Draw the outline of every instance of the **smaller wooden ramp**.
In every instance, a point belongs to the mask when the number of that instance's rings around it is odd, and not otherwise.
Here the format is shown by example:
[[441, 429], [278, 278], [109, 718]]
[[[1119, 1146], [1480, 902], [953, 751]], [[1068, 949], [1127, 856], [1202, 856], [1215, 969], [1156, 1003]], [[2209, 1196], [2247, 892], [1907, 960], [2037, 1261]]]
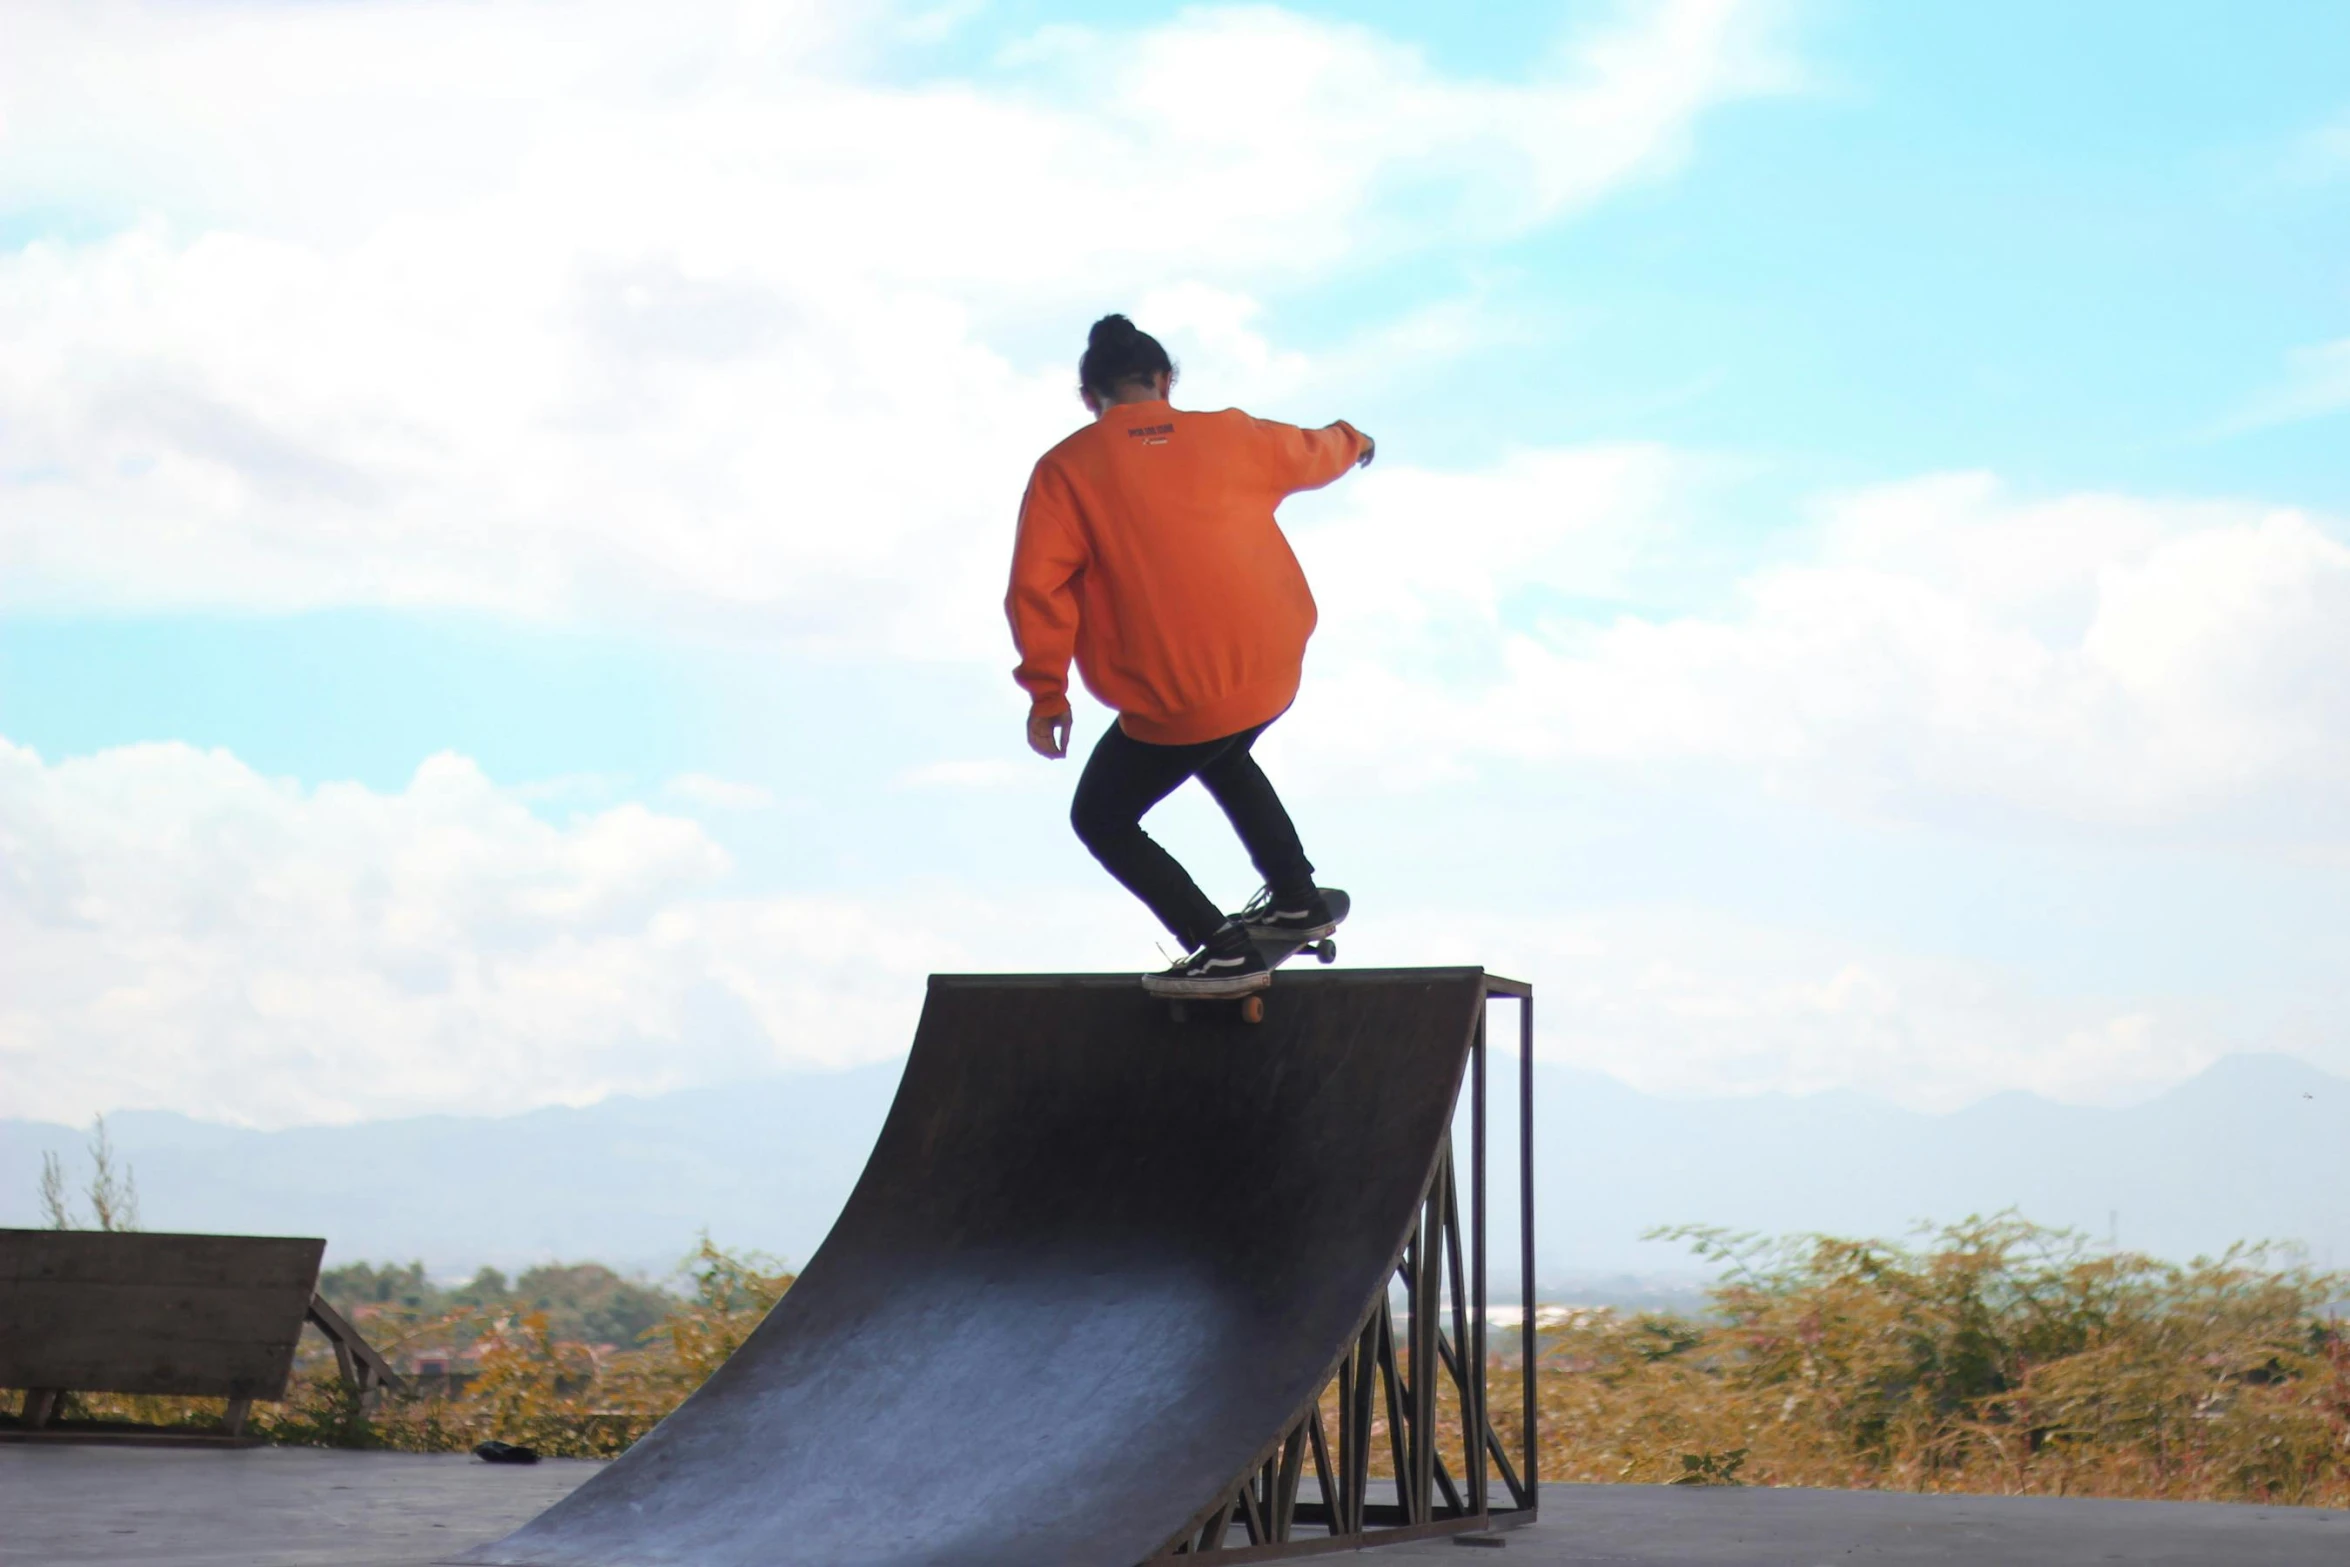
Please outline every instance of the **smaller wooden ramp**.
[[7, 1437], [130, 1437], [139, 1431], [51, 1428], [47, 1416], [61, 1392], [104, 1392], [222, 1397], [229, 1401], [222, 1438], [239, 1441], [249, 1403], [283, 1398], [296, 1345], [310, 1311], [324, 1243], [322, 1239], [46, 1230], [0, 1230], [0, 1387], [27, 1388], [26, 1417]]

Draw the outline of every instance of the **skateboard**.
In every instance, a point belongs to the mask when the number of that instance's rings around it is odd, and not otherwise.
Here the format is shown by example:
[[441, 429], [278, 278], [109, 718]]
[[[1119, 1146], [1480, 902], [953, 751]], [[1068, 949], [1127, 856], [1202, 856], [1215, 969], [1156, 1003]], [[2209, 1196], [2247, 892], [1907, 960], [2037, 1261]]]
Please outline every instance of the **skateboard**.
[[[1335, 963], [1338, 953], [1334, 934], [1306, 940], [1283, 937], [1260, 937], [1252, 939], [1269, 970], [1276, 970], [1301, 952], [1311, 952], [1320, 964]], [[1163, 998], [1174, 1021], [1185, 1022], [1190, 1008], [1234, 1008], [1245, 1023], [1258, 1024], [1265, 1018], [1265, 988], [1239, 996], [1215, 998]], [[1343, 923], [1350, 910], [1350, 900], [1345, 891], [1325, 888], [1321, 890], [1334, 921]]]

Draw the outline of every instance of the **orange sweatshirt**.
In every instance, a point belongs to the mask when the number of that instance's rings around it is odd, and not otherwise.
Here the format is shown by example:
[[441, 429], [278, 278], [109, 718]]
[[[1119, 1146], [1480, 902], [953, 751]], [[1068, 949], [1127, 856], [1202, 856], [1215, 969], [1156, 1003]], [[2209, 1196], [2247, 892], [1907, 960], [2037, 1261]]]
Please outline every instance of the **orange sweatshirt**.
[[1067, 671], [1073, 655], [1088, 690], [1118, 713], [1128, 735], [1153, 744], [1187, 744], [1235, 733], [1278, 716], [1294, 700], [1317, 611], [1303, 574], [1273, 515], [1284, 496], [1330, 483], [1360, 457], [1368, 443], [1350, 424], [1309, 431], [1234, 411], [1187, 412], [1156, 401], [1119, 405], [1059, 443], [1038, 462], [1023, 500], [1006, 608], [1021, 661], [1014, 674], [1040, 713], [1067, 711]]

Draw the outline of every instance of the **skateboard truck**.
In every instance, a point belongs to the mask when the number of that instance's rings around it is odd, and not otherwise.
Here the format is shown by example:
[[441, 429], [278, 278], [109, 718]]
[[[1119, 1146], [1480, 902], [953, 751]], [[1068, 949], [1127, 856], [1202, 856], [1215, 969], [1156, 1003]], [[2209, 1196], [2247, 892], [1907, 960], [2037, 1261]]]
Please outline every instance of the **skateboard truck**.
[[1202, 998], [1170, 999], [1168, 1003], [1170, 1015], [1173, 1021], [1180, 1023], [1188, 1021], [1188, 1008], [1192, 1006], [1233, 1006], [1243, 1022], [1251, 1024], [1261, 1023], [1265, 1015], [1265, 992], [1261, 990], [1233, 998]]

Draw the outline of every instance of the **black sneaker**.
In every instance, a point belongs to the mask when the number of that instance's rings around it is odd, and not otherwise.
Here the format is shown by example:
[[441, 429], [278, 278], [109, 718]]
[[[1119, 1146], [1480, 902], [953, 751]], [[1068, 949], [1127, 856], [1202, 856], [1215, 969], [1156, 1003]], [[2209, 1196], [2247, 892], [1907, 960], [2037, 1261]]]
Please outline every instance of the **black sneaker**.
[[1245, 928], [1251, 938], [1272, 941], [1305, 943], [1320, 940], [1335, 931], [1338, 920], [1319, 888], [1302, 899], [1279, 899], [1268, 888], [1260, 892], [1233, 920]]
[[1229, 922], [1200, 949], [1163, 972], [1143, 975], [1140, 984], [1152, 995], [1176, 998], [1213, 999], [1242, 996], [1267, 988], [1273, 979], [1263, 956], [1238, 925]]

